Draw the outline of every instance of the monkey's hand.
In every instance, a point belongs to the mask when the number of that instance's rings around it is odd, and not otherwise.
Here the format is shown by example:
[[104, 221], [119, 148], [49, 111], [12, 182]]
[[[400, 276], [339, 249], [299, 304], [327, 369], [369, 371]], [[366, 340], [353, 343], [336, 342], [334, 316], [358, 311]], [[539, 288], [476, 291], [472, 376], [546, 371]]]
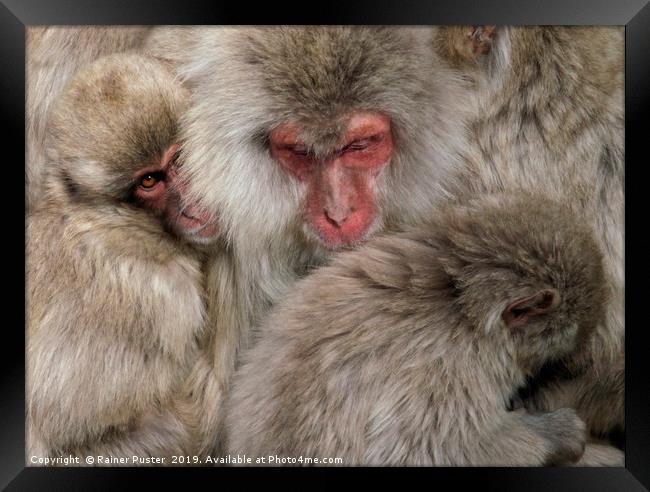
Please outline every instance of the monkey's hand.
[[571, 466], [583, 467], [596, 466], [621, 467], [625, 466], [625, 453], [619, 449], [604, 442], [592, 440], [590, 440], [586, 445], [584, 453], [580, 459]]
[[564, 465], [573, 463], [580, 459], [585, 451], [586, 439], [586, 425], [573, 409], [563, 408], [553, 412], [529, 416], [529, 421], [535, 428], [536, 432], [544, 438], [549, 445], [549, 451], [544, 465], [551, 466]]
[[501, 423], [490, 432], [482, 433], [479, 439], [479, 445], [473, 448], [474, 454], [468, 454], [468, 464], [475, 466], [537, 466], [568, 465], [578, 460], [584, 452], [586, 437], [585, 424], [572, 409], [562, 409], [549, 413], [529, 413], [524, 409], [514, 411], [504, 412]]
[[533, 393], [524, 398], [524, 407], [531, 411], [548, 411], [564, 407], [571, 407], [576, 409], [593, 435], [606, 435], [618, 428], [624, 429], [624, 361], [622, 357], [619, 363], [606, 368], [588, 372], [570, 380], [559, 380], [538, 389]]

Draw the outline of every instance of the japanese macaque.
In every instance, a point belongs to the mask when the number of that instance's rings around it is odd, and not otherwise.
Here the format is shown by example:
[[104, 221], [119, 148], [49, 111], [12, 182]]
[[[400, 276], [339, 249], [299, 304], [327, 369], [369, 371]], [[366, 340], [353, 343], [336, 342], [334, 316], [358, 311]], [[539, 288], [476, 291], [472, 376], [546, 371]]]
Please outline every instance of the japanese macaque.
[[[441, 197], [439, 184], [453, 168], [456, 152], [464, 140], [463, 117], [466, 85], [432, 52], [433, 30], [420, 28], [318, 27], [296, 28], [198, 28], [185, 57], [179, 55], [179, 39], [188, 39], [187, 28], [156, 30], [145, 44], [151, 53], [170, 62], [192, 93], [192, 103], [182, 119], [182, 172], [191, 197], [216, 214], [229, 247], [216, 253], [207, 273], [211, 325], [215, 327], [206, 357], [198, 370], [207, 381], [194, 392], [204, 395], [204, 429], [217, 429], [221, 416], [220, 406], [240, 347], [247, 345], [251, 330], [274, 303], [308, 270], [326, 261], [332, 252], [356, 247], [379, 231], [424, 220]], [[221, 440], [207, 432], [204, 449]], [[208, 383], [210, 372], [217, 375]]]
[[584, 424], [571, 408], [533, 414], [523, 409], [508, 412], [509, 400], [522, 384], [549, 362], [561, 360], [584, 348], [602, 315], [606, 294], [601, 255], [590, 230], [553, 202], [533, 195], [484, 196], [461, 206], [441, 206], [428, 224], [373, 240], [356, 251], [340, 254], [333, 262], [300, 281], [270, 313], [253, 348], [243, 356], [243, 364], [234, 379], [226, 420], [229, 452], [252, 456], [342, 458], [344, 465], [540, 465], [572, 463], [582, 455], [586, 435]]
[[[571, 377], [594, 364], [581, 378], [528, 399], [542, 409], [574, 405], [596, 435], [622, 419], [622, 280], [622, 30], [609, 28], [569, 28], [475, 29], [451, 28], [432, 29], [410, 28], [186, 28], [156, 28], [127, 42], [167, 62], [192, 94], [191, 104], [181, 121], [183, 173], [188, 193], [221, 221], [228, 248], [214, 249], [206, 270], [208, 321], [207, 339], [190, 378], [192, 395], [199, 398], [201, 411], [199, 450], [208, 451], [220, 442], [221, 403], [240, 347], [247, 345], [251, 329], [299, 277], [328, 259], [330, 252], [356, 247], [377, 232], [421, 221], [432, 215], [441, 196], [450, 195], [463, 200], [478, 193], [520, 188], [541, 190], [595, 226], [605, 259], [606, 282], [612, 289], [606, 317], [586, 355], [572, 361]], [[464, 124], [472, 113], [476, 114], [469, 145], [465, 139]], [[581, 393], [566, 391], [569, 383], [581, 386]], [[564, 403], [559, 395], [570, 395], [573, 402]]]
[[34, 26], [26, 29], [27, 56], [26, 63], [27, 87], [27, 109], [26, 113], [28, 162], [26, 169], [27, 192], [26, 197], [28, 209], [35, 206], [43, 195], [42, 185], [46, 159], [44, 146], [48, 119], [53, 104], [70, 78], [81, 68], [102, 56], [141, 48], [151, 27], [51, 26], [46, 27]]
[[44, 145], [48, 154], [43, 196], [28, 217], [27, 244], [27, 398], [28, 454], [43, 457], [100, 455], [121, 457], [144, 456], [163, 457], [184, 452], [193, 446], [193, 420], [180, 391], [197, 356], [197, 340], [202, 333], [205, 315], [199, 254], [191, 244], [203, 244], [215, 239], [219, 230], [196, 205], [183, 201], [182, 186], [177, 186], [175, 163], [178, 150], [178, 117], [187, 107], [188, 93], [159, 61], [135, 54], [120, 54], [103, 58], [76, 73], [52, 106]]
[[[550, 378], [546, 386], [538, 380], [542, 389], [525, 403], [544, 412], [561, 407], [574, 407], [593, 434], [600, 437], [624, 427], [624, 301], [623, 247], [624, 243], [624, 106], [623, 102], [624, 46], [623, 28], [614, 27], [572, 27], [472, 28], [450, 27], [441, 30], [436, 45], [440, 54], [461, 70], [475, 86], [477, 117], [472, 123], [465, 170], [450, 192], [461, 200], [478, 193], [506, 191], [519, 188], [536, 191], [563, 204], [566, 214], [573, 214], [592, 228], [604, 257], [605, 283], [610, 292], [605, 319], [599, 325], [588, 349], [569, 361]], [[574, 379], [563, 381], [564, 376]]]

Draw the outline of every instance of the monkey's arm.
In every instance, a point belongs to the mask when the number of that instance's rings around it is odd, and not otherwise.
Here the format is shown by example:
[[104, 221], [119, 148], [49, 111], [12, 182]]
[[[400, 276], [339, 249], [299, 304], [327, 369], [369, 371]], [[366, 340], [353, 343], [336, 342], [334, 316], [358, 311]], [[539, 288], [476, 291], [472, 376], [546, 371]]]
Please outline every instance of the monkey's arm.
[[185, 432], [174, 412], [166, 408], [171, 403], [172, 391], [179, 385], [175, 373], [178, 369], [177, 363], [156, 352], [132, 348], [124, 344], [93, 340], [90, 334], [87, 339], [72, 340], [43, 333], [29, 339], [29, 378], [28, 397], [30, 432], [42, 444], [34, 446], [50, 454], [68, 452], [83, 456], [100, 453], [125, 456], [136, 454], [151, 454], [159, 457], [169, 450], [181, 450]]
[[576, 461], [582, 454], [585, 447], [585, 425], [572, 409], [561, 409], [554, 412], [539, 414], [530, 414], [522, 410], [507, 412], [503, 417], [501, 424], [482, 434], [474, 445], [467, 447], [469, 464], [481, 466], [534, 466], [563, 465]]
[[223, 400], [226, 391], [225, 386], [227, 373], [220, 373], [211, 360], [207, 352], [202, 350], [195, 362], [186, 380], [181, 394], [186, 405], [183, 421], [186, 427], [190, 429], [193, 434], [191, 454], [201, 457], [221, 452], [224, 444], [221, 434]]
[[589, 364], [587, 371], [572, 379], [562, 379], [561, 374], [559, 379], [548, 382], [541, 381], [539, 385], [523, 403], [526, 408], [535, 411], [549, 411], [563, 407], [569, 407], [574, 408], [587, 425], [590, 432], [597, 436], [606, 436], [614, 430], [625, 429], [624, 414], [624, 356], [620, 356], [615, 364], [603, 368], [601, 363], [596, 370], [593, 364]]

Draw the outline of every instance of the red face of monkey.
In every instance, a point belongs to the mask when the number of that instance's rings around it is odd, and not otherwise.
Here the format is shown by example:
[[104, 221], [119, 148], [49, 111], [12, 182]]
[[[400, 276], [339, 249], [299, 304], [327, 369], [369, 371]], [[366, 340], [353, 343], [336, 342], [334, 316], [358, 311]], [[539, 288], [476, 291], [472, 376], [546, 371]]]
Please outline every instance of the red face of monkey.
[[326, 247], [332, 249], [353, 244], [363, 239], [376, 220], [378, 210], [375, 193], [375, 182], [377, 177], [390, 160], [393, 153], [393, 140], [391, 132], [390, 118], [380, 113], [360, 112], [353, 115], [348, 122], [340, 145], [323, 157], [317, 157], [300, 138], [301, 129], [297, 124], [286, 123], [270, 133], [270, 146], [272, 155], [287, 172], [306, 185], [306, 221], [316, 233]]

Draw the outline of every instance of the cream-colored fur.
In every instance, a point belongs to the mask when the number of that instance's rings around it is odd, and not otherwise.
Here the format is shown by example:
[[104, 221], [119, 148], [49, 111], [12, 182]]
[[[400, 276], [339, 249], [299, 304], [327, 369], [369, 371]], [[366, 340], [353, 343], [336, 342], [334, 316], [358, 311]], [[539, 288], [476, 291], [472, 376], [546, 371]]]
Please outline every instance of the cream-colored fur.
[[130, 197], [135, 172], [161, 158], [162, 151], [176, 141], [178, 116], [186, 107], [187, 93], [158, 61], [142, 56], [125, 54], [104, 58], [79, 71], [65, 87], [51, 108], [45, 143], [47, 162], [44, 195], [28, 216], [27, 239], [27, 454], [39, 457], [107, 455], [130, 458], [136, 456], [168, 457], [188, 452], [193, 442], [192, 416], [181, 391], [196, 357], [204, 323], [204, 303], [198, 254], [164, 229], [161, 214], [143, 208]]

